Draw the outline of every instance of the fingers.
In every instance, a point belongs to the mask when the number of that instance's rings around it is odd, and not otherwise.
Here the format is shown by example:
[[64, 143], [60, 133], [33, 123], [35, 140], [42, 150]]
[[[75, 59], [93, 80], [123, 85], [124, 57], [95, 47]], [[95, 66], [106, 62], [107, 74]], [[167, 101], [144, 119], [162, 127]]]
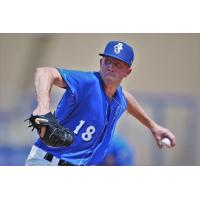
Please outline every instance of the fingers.
[[155, 137], [156, 141], [157, 144], [160, 149], [162, 148], [161, 141], [161, 137], [162, 136], [158, 135]]
[[171, 139], [171, 145], [173, 148], [176, 144], [176, 138], [174, 137], [172, 138]]
[[176, 144], [176, 142], [175, 137], [167, 136], [166, 136], [160, 140], [158, 144], [159, 148], [165, 147], [166, 148], [171, 148], [175, 146]]
[[176, 140], [175, 136], [171, 131], [167, 130], [167, 134], [166, 132], [165, 137], [167, 137], [171, 142], [171, 143], [170, 147], [174, 147], [176, 144]]
[[40, 133], [39, 134], [41, 138], [44, 138], [46, 130], [46, 127], [41, 127]]
[[[176, 144], [176, 139], [174, 134], [169, 130], [165, 128], [159, 126], [157, 129], [155, 129], [153, 133], [157, 144], [160, 149], [165, 146], [165, 147], [170, 148], [174, 147]], [[170, 145], [163, 144], [162, 141], [165, 137], [166, 138], [170, 140]]]
[[41, 127], [41, 128], [37, 130], [38, 134], [41, 138], [44, 138], [46, 130], [46, 129], [45, 125], [44, 127]]

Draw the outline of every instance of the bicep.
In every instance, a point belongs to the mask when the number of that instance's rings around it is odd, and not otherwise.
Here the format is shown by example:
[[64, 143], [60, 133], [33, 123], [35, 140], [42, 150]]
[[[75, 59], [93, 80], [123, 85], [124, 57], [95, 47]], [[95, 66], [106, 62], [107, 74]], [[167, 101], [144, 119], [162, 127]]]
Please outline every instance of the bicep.
[[57, 69], [55, 68], [49, 68], [49, 72], [50, 70], [52, 77], [53, 75], [53, 80], [54, 80], [53, 84], [57, 86], [62, 88], [66, 88], [67, 86], [67, 84], [63, 79], [61, 75]]

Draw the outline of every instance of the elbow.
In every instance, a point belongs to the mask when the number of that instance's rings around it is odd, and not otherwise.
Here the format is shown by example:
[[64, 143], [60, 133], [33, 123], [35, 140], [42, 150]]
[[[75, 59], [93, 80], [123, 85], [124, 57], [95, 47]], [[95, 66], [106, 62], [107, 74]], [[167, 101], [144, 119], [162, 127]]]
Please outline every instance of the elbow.
[[42, 74], [42, 76], [50, 74], [50, 70], [49, 67], [37, 67], [36, 70], [35, 75], [37, 76], [41, 76]]
[[44, 72], [48, 70], [48, 67], [37, 67], [36, 69], [36, 73], [40, 73]]
[[42, 80], [45, 80], [47, 78], [53, 78], [51, 76], [50, 69], [49, 71], [48, 67], [38, 67], [37, 69], [36, 67], [35, 76], [35, 80], [40, 80], [38, 79]]
[[52, 84], [59, 85], [61, 84], [63, 88], [63, 84], [65, 86], [63, 83], [62, 77], [60, 75], [56, 68], [48, 67], [38, 67], [37, 69], [36, 67], [35, 77], [36, 79], [41, 78], [41, 80], [46, 80], [44, 79], [48, 78]]

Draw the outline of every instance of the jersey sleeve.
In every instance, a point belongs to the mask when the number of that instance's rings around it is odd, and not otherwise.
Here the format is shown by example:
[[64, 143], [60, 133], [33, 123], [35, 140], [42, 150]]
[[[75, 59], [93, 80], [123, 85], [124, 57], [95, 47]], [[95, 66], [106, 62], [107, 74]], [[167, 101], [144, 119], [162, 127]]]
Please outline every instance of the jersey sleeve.
[[73, 70], [69, 70], [59, 67], [57, 67], [57, 69], [60, 74], [67, 85], [66, 91], [67, 90], [73, 94], [76, 98], [78, 100], [84, 96], [87, 90], [87, 88], [91, 83], [92, 79], [90, 78], [92, 77], [91, 74], [93, 73], [79, 71]]

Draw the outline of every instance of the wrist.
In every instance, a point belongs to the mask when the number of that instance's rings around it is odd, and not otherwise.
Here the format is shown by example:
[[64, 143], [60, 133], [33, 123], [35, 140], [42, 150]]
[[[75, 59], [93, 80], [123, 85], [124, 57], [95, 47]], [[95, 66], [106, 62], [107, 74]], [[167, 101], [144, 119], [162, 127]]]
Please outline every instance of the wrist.
[[156, 131], [158, 126], [154, 121], [150, 121], [148, 125], [149, 130], [152, 132], [153, 135]]
[[50, 112], [50, 98], [46, 96], [42, 97], [44, 98], [38, 98], [38, 104], [37, 109], [38, 111], [43, 113], [46, 112]]
[[41, 106], [39, 106], [33, 111], [33, 115], [44, 115], [50, 112], [50, 108]]

